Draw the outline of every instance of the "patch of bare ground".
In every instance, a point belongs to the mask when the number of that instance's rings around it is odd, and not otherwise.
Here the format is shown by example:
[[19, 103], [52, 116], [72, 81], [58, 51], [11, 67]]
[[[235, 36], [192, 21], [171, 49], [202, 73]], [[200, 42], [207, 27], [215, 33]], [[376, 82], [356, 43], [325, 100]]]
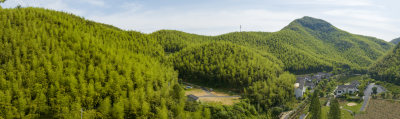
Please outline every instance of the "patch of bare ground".
[[194, 89], [187, 90], [185, 91], [185, 95], [190, 95], [191, 94], [197, 96], [204, 96], [208, 95], [208, 93], [201, 89], [193, 88]]

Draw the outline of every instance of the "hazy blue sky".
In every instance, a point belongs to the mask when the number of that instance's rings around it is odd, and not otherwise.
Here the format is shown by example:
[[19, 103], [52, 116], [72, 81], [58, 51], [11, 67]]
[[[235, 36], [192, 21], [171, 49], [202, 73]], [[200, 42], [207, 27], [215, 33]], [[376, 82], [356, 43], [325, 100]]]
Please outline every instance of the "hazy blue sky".
[[32, 6], [41, 7], [69, 12], [95, 21], [113, 25], [126, 30], [134, 30], [146, 33], [150, 33], [162, 29], [169, 29], [180, 30], [186, 32], [207, 35], [217, 35], [239, 30], [239, 25], [243, 25], [243, 30], [248, 31], [259, 31], [274, 32], [279, 30], [295, 19], [307, 16], [323, 19], [329, 22], [339, 28], [353, 33], [377, 37], [389, 41], [400, 36], [400, 0], [9, 0], [2, 5], [4, 7], [14, 7], [19, 4], [23, 6]]

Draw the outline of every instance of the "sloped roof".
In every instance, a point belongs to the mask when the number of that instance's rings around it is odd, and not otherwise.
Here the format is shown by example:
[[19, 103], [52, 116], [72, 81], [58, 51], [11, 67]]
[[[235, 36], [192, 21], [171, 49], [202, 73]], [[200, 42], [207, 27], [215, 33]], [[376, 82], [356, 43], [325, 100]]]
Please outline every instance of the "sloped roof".
[[297, 77], [296, 83], [300, 84], [299, 85], [298, 89], [299, 87], [301, 90], [304, 86], [305, 82], [305, 78], [303, 77]]
[[196, 101], [196, 99], [197, 101], [199, 97], [198, 97], [194, 95], [191, 94], [187, 96], [189, 98]]
[[355, 80], [351, 82], [351, 85], [360, 85], [361, 83], [359, 81]]
[[351, 89], [353, 89], [357, 87], [354, 85], [339, 85], [337, 89], [338, 90]]

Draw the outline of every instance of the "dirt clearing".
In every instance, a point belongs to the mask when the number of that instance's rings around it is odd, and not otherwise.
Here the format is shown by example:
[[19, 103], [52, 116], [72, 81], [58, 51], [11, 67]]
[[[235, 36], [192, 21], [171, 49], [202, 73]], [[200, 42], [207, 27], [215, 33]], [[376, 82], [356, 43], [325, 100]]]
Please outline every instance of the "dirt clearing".
[[347, 106], [356, 106], [358, 104], [354, 103], [348, 103]]

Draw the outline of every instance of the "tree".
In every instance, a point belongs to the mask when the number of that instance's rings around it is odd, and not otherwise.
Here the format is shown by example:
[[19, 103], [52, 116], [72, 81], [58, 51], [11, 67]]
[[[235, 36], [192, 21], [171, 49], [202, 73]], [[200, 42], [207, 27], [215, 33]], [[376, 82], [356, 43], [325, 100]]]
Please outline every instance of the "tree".
[[124, 105], [122, 99], [117, 102], [113, 104], [112, 111], [112, 118], [117, 119], [123, 119], [124, 117]]
[[211, 119], [211, 113], [209, 108], [204, 108], [203, 114], [203, 118], [206, 119]]
[[108, 97], [104, 99], [100, 104], [99, 108], [98, 108], [100, 112], [104, 115], [104, 117], [110, 116], [110, 111], [112, 107], [110, 99]]
[[373, 87], [372, 89], [373, 93], [372, 91], [373, 94], [377, 94], [377, 87]]
[[338, 100], [335, 98], [331, 101], [330, 108], [328, 115], [329, 119], [340, 119], [341, 117], [340, 106]]
[[311, 118], [312, 119], [320, 119], [322, 115], [321, 114], [321, 107], [319, 99], [319, 91], [317, 90], [316, 89], [313, 93], [311, 100], [310, 108]]

